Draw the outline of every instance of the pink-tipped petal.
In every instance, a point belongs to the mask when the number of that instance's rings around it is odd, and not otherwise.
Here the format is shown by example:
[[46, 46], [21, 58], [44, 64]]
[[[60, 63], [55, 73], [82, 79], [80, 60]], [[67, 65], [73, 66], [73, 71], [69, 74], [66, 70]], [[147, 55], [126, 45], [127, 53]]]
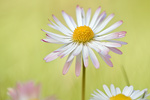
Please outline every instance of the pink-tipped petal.
[[75, 57], [72, 55], [68, 57], [67, 62], [69, 62]]
[[105, 46], [100, 44], [102, 43], [95, 41], [92, 43], [94, 44], [102, 51], [100, 53], [103, 55], [107, 55], [109, 53], [109, 49]]
[[75, 50], [75, 49], [77, 46], [77, 44], [73, 44], [72, 46], [63, 52], [58, 55], [58, 56], [62, 56], [59, 58], [62, 58], [69, 54], [74, 50]]
[[112, 40], [108, 40], [108, 41], [118, 43], [124, 45], [128, 44], [128, 43], [121, 41]]
[[99, 42], [103, 45], [109, 47], [121, 47], [122, 45], [118, 43], [108, 42]]
[[113, 52], [121, 55], [122, 53], [123, 52], [118, 49], [113, 47], [109, 47], [109, 49]]
[[73, 59], [69, 62], [66, 61], [66, 62], [63, 69], [63, 75], [65, 75], [68, 71], [72, 63]]
[[121, 32], [110, 33], [110, 34], [98, 37], [95, 38], [95, 39], [100, 41], [101, 40], [107, 40], [116, 39], [123, 38], [125, 36], [126, 32], [125, 31], [121, 31]]
[[59, 52], [54, 53], [53, 51], [52, 53], [51, 53], [44, 58], [45, 61], [48, 62], [49, 62], [56, 59], [57, 57], [58, 59], [58, 56]]
[[82, 18], [81, 13], [81, 9], [77, 4], [76, 11], [76, 15], [77, 19], [78, 27], [81, 26], [82, 26]]
[[63, 44], [63, 43], [55, 40], [51, 38], [46, 38], [48, 39], [41, 39], [41, 41], [48, 43], [54, 43], [59, 44]]
[[92, 43], [88, 43], [88, 46], [93, 49], [97, 52], [101, 52], [101, 50], [91, 42]]
[[96, 56], [90, 47], [89, 49], [88, 47], [89, 54], [94, 66], [96, 67], [94, 68], [99, 68], [99, 62]]
[[101, 57], [105, 62], [105, 63], [111, 67], [113, 67], [113, 65], [109, 58], [107, 58], [107, 56], [100, 55]]
[[107, 33], [110, 32], [115, 29], [121, 25], [122, 25], [123, 21], [119, 21], [109, 27], [103, 31], [97, 34], [97, 36], [99, 36]]
[[70, 29], [73, 31], [75, 30], [75, 28], [72, 22], [71, 21], [69, 16], [63, 11], [62, 10], [62, 14], [65, 20], [65, 21]]
[[81, 8], [81, 12], [82, 20], [82, 26], [86, 25], [85, 24], [86, 19], [85, 18], [85, 13], [83, 8]]
[[71, 21], [76, 29], [77, 26], [74, 20], [71, 16], [69, 16]]
[[72, 33], [69, 29], [65, 26], [53, 15], [52, 14], [54, 21], [55, 19], [55, 21], [62, 29], [66, 31], [66, 34], [70, 36]]
[[80, 74], [81, 70], [81, 52], [80, 54], [76, 56], [76, 60], [75, 71], [77, 78]]
[[101, 7], [99, 7], [95, 12], [95, 14], [94, 14], [90, 24], [89, 27], [93, 28], [93, 26], [94, 26], [99, 14], [101, 10]]
[[97, 25], [97, 28], [93, 30], [94, 33], [98, 33], [99, 32], [103, 29], [105, 28], [105, 27], [111, 20], [114, 16], [114, 14], [109, 15], [98, 27]]
[[82, 52], [83, 56], [84, 66], [87, 67], [88, 65], [88, 55], [89, 55], [87, 46], [84, 46]]
[[96, 22], [95, 23], [92, 28], [94, 31], [95, 27], [96, 29], [98, 25], [103, 21], [106, 16], [106, 12], [104, 11], [103, 13], [99, 15]]
[[86, 15], [86, 22], [85, 20], [86, 26], [88, 26], [90, 21], [91, 15], [91, 9], [89, 8]]

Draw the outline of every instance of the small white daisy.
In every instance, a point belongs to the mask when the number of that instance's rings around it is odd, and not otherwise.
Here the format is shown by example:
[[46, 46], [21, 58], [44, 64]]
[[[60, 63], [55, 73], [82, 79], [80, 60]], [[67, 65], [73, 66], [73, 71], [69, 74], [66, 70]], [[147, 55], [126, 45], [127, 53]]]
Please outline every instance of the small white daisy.
[[47, 37], [46, 39], [42, 39], [43, 42], [49, 43], [64, 44], [63, 46], [49, 54], [43, 59], [47, 62], [49, 62], [59, 57], [62, 58], [68, 55], [69, 55], [64, 66], [63, 70], [63, 74], [67, 73], [75, 56], [76, 56], [76, 61], [75, 70], [76, 76], [80, 76], [81, 66], [81, 62], [82, 62], [81, 58], [83, 58], [83, 62], [85, 67], [89, 66], [88, 65], [88, 57], [89, 55], [93, 63], [96, 68], [99, 68], [99, 62], [97, 58], [92, 49], [94, 49], [108, 65], [112, 67], [113, 65], [111, 61], [110, 60], [111, 56], [107, 53], [110, 51], [114, 52], [118, 54], [122, 54], [122, 52], [118, 49], [115, 47], [120, 47], [123, 45], [128, 44], [126, 43], [121, 41], [111, 40], [114, 39], [118, 39], [124, 37], [126, 33], [125, 31], [115, 32], [108, 34], [106, 34], [112, 31], [118, 27], [123, 23], [123, 21], [119, 21], [108, 27], [109, 28], [104, 29], [105, 27], [111, 20], [114, 16], [114, 14], [109, 15], [106, 19], [106, 13], [105, 11], [100, 14], [101, 8], [100, 6], [95, 12], [92, 19], [91, 18], [91, 11], [90, 7], [85, 15], [84, 9], [78, 6], [76, 8], [77, 25], [75, 22], [73, 18], [63, 11], [62, 12], [63, 17], [65, 21], [69, 28], [68, 28], [64, 25], [53, 15], [52, 15], [54, 20], [56, 24], [50, 20], [51, 24], [48, 24], [50, 27], [63, 33], [65, 35], [61, 35], [57, 34], [44, 30], [43, 31], [47, 33]]
[[141, 90], [143, 91], [138, 90], [134, 90], [133, 87], [134, 86], [128, 86], [130, 87], [126, 86], [125, 86], [122, 92], [121, 92], [120, 88], [117, 87], [116, 89], [113, 84], [111, 84], [110, 89], [109, 91], [109, 88], [105, 85], [103, 85], [104, 91], [107, 93], [105, 94], [101, 91], [97, 89], [98, 92], [96, 92], [94, 91], [95, 94], [91, 94], [94, 96], [89, 100], [145, 100], [147, 99], [143, 99], [139, 98], [144, 94], [145, 91], [146, 93], [147, 89]]

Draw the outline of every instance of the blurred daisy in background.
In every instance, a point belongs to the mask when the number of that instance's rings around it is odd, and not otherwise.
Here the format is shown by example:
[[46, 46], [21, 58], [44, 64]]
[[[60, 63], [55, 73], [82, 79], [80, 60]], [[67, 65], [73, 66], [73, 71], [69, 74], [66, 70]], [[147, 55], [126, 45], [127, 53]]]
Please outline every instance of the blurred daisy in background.
[[18, 83], [15, 88], [9, 88], [8, 91], [8, 95], [10, 96], [11, 100], [56, 100], [56, 98], [52, 96], [53, 97], [49, 97], [46, 99], [41, 99], [41, 94], [40, 85], [35, 85], [34, 82], [29, 82], [25, 83], [24, 84], [22, 83]]
[[44, 59], [46, 62], [50, 62], [58, 57], [62, 58], [68, 55], [69, 55], [64, 66], [63, 70], [63, 74], [66, 74], [68, 71], [75, 56], [76, 56], [76, 60], [75, 69], [76, 76], [80, 75], [81, 68], [81, 64], [82, 60], [80, 59], [83, 59], [84, 66], [87, 67], [88, 65], [88, 57], [89, 55], [91, 59], [93, 64], [96, 68], [99, 68], [99, 62], [97, 58], [92, 49], [94, 49], [108, 65], [112, 67], [113, 65], [111, 61], [110, 60], [111, 56], [107, 53], [110, 51], [114, 52], [118, 54], [122, 54], [122, 52], [116, 47], [120, 47], [123, 45], [128, 44], [126, 43], [121, 41], [111, 40], [114, 39], [118, 39], [124, 37], [126, 33], [125, 31], [115, 32], [108, 34], [106, 34], [112, 31], [118, 27], [123, 23], [123, 21], [119, 21], [108, 27], [109, 28], [104, 29], [105, 27], [111, 20], [114, 16], [114, 14], [112, 14], [107, 17], [106, 18], [106, 13], [105, 11], [100, 14], [101, 8], [101, 7], [98, 8], [92, 18], [91, 17], [91, 11], [90, 7], [85, 15], [85, 13], [84, 9], [78, 6], [76, 8], [77, 25], [73, 18], [63, 11], [62, 10], [62, 15], [65, 21], [69, 28], [68, 28], [64, 25], [53, 15], [52, 15], [54, 20], [56, 23], [49, 21], [52, 23], [47, 25], [51, 26], [50, 27], [63, 33], [65, 35], [61, 35], [57, 34], [44, 30], [43, 31], [47, 33], [47, 37], [46, 39], [42, 39], [43, 42], [49, 43], [64, 44], [63, 46], [46, 56]]
[[89, 100], [148, 100], [146, 99], [148, 95], [147, 94], [145, 95], [143, 94], [147, 92], [147, 89], [141, 90], [143, 91], [138, 90], [134, 90], [133, 87], [134, 86], [125, 86], [122, 92], [121, 92], [120, 88], [117, 87], [116, 89], [113, 84], [111, 84], [110, 89], [109, 91], [109, 88], [105, 85], [103, 85], [104, 91], [107, 93], [105, 94], [101, 91], [97, 89], [97, 92], [94, 91], [94, 94], [91, 94], [94, 96]]

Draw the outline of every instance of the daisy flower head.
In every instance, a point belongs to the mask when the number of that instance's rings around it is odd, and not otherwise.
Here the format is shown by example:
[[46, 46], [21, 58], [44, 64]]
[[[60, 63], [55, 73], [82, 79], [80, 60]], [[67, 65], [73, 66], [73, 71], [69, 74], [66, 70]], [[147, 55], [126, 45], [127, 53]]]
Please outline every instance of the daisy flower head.
[[111, 56], [109, 55], [109, 51], [111, 51], [118, 54], [122, 54], [122, 52], [116, 47], [120, 47], [123, 45], [127, 44], [127, 43], [120, 41], [112, 40], [114, 39], [118, 39], [124, 37], [126, 33], [125, 31], [115, 32], [113, 32], [109, 34], [106, 34], [112, 31], [118, 27], [123, 23], [123, 21], [119, 21], [108, 27], [109, 28], [104, 29], [105, 27], [111, 20], [114, 16], [114, 14], [112, 14], [107, 17], [106, 18], [106, 13], [105, 11], [100, 14], [101, 10], [101, 7], [98, 8], [92, 18], [91, 17], [91, 9], [89, 8], [85, 14], [85, 10], [77, 5], [76, 10], [76, 12], [77, 24], [72, 17], [63, 11], [62, 10], [62, 15], [66, 23], [69, 28], [68, 28], [64, 25], [53, 15], [52, 16], [54, 20], [56, 23], [53, 22], [49, 20], [52, 23], [47, 25], [56, 30], [64, 34], [62, 35], [56, 34], [45, 30], [41, 30], [46, 33], [47, 37], [46, 39], [42, 39], [43, 42], [49, 43], [64, 44], [64, 45], [51, 53], [44, 58], [45, 62], [49, 62], [59, 57], [62, 58], [68, 55], [69, 55], [64, 66], [63, 70], [63, 74], [67, 73], [76, 55], [76, 59], [75, 70], [76, 76], [80, 75], [81, 68], [81, 64], [82, 60], [80, 59], [83, 59], [84, 66], [87, 67], [88, 65], [88, 61], [89, 57], [91, 58], [93, 65], [97, 68], [99, 68], [99, 62], [96, 56], [93, 51], [94, 50], [97, 52], [106, 63], [107, 64], [112, 67], [113, 65], [111, 61], [110, 60]]
[[94, 96], [89, 100], [147, 100], [145, 99], [140, 98], [144, 93], [145, 91], [146, 93], [147, 89], [143, 89], [142, 91], [138, 90], [134, 90], [133, 87], [134, 86], [125, 86], [122, 92], [119, 87], [115, 88], [116, 87], [112, 84], [111, 83], [110, 90], [109, 89], [106, 85], [103, 85], [104, 90], [106, 93], [106, 94], [101, 91], [97, 89], [98, 92], [96, 92], [94, 91], [95, 94], [91, 94]]
[[35, 85], [34, 82], [29, 82], [22, 84], [23, 83], [18, 83], [15, 88], [9, 88], [8, 90], [8, 94], [11, 98], [11, 100], [41, 100], [39, 99], [40, 97], [40, 85]]

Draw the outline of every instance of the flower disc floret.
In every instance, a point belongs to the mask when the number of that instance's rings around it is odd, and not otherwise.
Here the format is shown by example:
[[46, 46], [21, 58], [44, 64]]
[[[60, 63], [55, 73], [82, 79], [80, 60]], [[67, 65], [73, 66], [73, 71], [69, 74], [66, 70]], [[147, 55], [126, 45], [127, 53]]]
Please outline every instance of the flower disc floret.
[[82, 26], [78, 27], [74, 30], [72, 39], [74, 39], [72, 40], [76, 42], [83, 43], [88, 42], [93, 39], [94, 35], [94, 33], [90, 27], [88, 26]]
[[118, 94], [118, 95], [111, 97], [110, 100], [133, 100], [131, 98], [126, 96], [122, 94]]

